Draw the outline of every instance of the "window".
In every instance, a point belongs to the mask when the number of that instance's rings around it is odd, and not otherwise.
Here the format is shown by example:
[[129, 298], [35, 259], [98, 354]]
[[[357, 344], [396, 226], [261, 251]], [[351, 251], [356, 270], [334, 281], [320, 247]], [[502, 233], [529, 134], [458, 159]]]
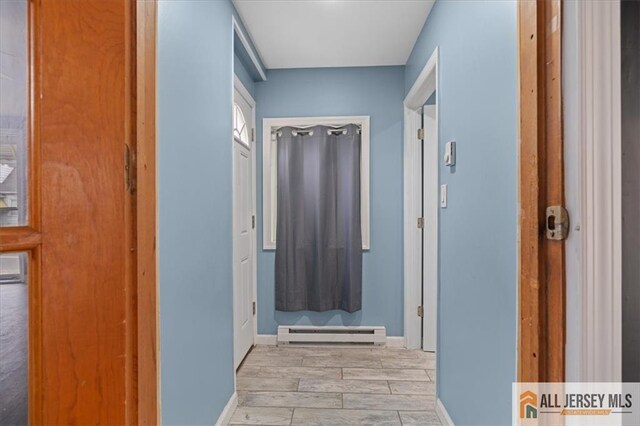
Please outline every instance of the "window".
[[28, 93], [28, 39], [27, 10], [28, 6], [26, 1], [0, 1], [0, 226], [22, 226], [27, 224], [27, 115]]
[[0, 255], [0, 329], [1, 333], [0, 342], [0, 424], [28, 424], [28, 282], [27, 271], [28, 261], [26, 252], [20, 253], [9, 253]]
[[234, 103], [234, 138], [238, 141], [248, 146], [250, 145], [248, 134], [248, 131], [245, 118], [240, 107], [237, 103]]
[[369, 116], [355, 116], [351, 117], [320, 117], [298, 118], [263, 118], [263, 249], [276, 249], [277, 197], [277, 157], [275, 129], [286, 126], [305, 127], [319, 125], [331, 125], [340, 126], [350, 124], [356, 124], [361, 126], [361, 205], [362, 245], [364, 250], [370, 249], [370, 242], [369, 157], [370, 121]]
[[7, 1], [0, 0], [0, 226], [2, 232], [11, 227], [15, 238], [5, 240], [2, 234], [3, 252], [0, 256], [0, 424], [28, 424], [29, 392], [29, 355], [33, 348], [29, 349], [29, 308], [30, 304], [27, 269], [36, 245], [32, 243], [34, 220], [28, 213], [28, 197], [34, 195], [28, 191], [29, 181], [29, 135], [28, 131], [30, 98], [29, 93], [29, 10], [30, 4], [27, 0]]

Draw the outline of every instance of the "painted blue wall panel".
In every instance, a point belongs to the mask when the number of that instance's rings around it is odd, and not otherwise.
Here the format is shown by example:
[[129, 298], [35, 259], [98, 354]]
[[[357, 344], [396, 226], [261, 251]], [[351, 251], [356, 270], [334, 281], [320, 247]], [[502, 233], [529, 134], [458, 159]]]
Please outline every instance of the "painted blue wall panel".
[[[248, 52], [245, 48], [237, 34], [234, 34], [234, 51], [235, 55], [252, 79], [254, 81], [263, 81], [258, 68], [252, 60]], [[263, 71], [264, 73], [264, 68], [261, 68]]]
[[257, 160], [258, 268], [258, 333], [275, 335], [278, 325], [302, 324], [327, 325], [385, 325], [390, 336], [403, 336], [403, 194], [402, 147], [404, 67], [368, 67], [364, 68], [342, 68], [269, 70], [266, 82], [256, 82], [258, 135], [262, 135], [262, 119], [266, 117], [283, 117], [369, 115], [371, 119], [370, 188], [371, 212], [371, 250], [364, 253], [363, 268], [363, 309], [353, 315], [342, 311], [288, 313], [275, 311], [274, 269], [275, 251], [262, 251], [262, 143], [259, 139]]
[[517, 282], [517, 25], [515, 2], [470, 2], [436, 1], [406, 66], [405, 93], [409, 90], [435, 48], [439, 46], [439, 150], [441, 159], [444, 144], [451, 139], [457, 142], [457, 163], [454, 170], [440, 165], [440, 183], [448, 183], [448, 208], [440, 210], [440, 258], [438, 356], [438, 394], [456, 425], [494, 425], [511, 423], [511, 384], [516, 378]]
[[243, 63], [243, 61], [239, 58], [237, 54], [234, 54], [234, 72], [251, 95], [251, 96], [255, 98], [255, 83], [253, 78]]
[[191, 425], [214, 424], [233, 392], [232, 277], [232, 171], [232, 72], [233, 68], [232, 21], [233, 6], [227, 1], [160, 1], [159, 6], [158, 31], [158, 157], [160, 338], [162, 423], [168, 425]]
[[[261, 81], [261, 78], [258, 69], [251, 59], [249, 53], [240, 40], [237, 34], [234, 33], [234, 52], [243, 63], [245, 68], [255, 81]], [[257, 49], [254, 42], [251, 38], [248, 31], [235, 7], [233, 7], [233, 15], [241, 30], [249, 44], [249, 48], [251, 49], [261, 69], [266, 73], [266, 69], [258, 50]], [[223, 0], [227, 2], [231, 0]]]

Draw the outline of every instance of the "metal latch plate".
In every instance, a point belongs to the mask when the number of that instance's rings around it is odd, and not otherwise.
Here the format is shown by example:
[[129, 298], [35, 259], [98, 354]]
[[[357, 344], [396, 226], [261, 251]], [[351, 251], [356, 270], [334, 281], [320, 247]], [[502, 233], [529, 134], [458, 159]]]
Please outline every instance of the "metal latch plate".
[[549, 206], [546, 210], [546, 238], [552, 240], [564, 240], [568, 237], [569, 229], [569, 216], [567, 210], [561, 206]]

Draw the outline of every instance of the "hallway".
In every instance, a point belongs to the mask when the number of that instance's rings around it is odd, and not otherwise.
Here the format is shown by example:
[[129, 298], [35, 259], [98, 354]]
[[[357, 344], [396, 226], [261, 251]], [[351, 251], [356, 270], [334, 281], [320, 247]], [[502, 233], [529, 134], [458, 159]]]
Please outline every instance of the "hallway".
[[348, 347], [294, 347], [255, 346], [237, 372], [238, 406], [230, 423], [240, 425], [361, 425], [365, 424], [388, 425], [441, 425], [434, 410], [435, 378], [435, 357], [433, 353], [396, 348]]

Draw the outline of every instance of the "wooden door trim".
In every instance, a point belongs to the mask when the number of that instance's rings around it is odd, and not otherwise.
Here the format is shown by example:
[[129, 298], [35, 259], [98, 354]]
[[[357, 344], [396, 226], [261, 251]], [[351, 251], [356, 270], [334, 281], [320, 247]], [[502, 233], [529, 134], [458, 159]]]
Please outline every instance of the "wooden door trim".
[[137, 1], [136, 20], [136, 132], [137, 145], [136, 166], [137, 194], [136, 200], [137, 262], [137, 344], [138, 366], [137, 388], [138, 394], [138, 424], [143, 425], [156, 425], [160, 423], [160, 399], [158, 394], [159, 370], [158, 288], [157, 273], [157, 187], [156, 134], [156, 100], [157, 86], [156, 82], [157, 48], [157, 1]]
[[[124, 38], [131, 45], [126, 47], [125, 111], [126, 143], [137, 150], [137, 192], [130, 197], [132, 207], [125, 207], [135, 226], [131, 244], [132, 276], [128, 283], [126, 370], [127, 422], [154, 425], [159, 423], [158, 368], [157, 254], [156, 235], [157, 222], [156, 159], [156, 46], [157, 0], [136, 1], [125, 14], [128, 23]], [[43, 30], [42, 7], [41, 1], [29, 0], [28, 5], [28, 93], [29, 99], [27, 137], [28, 161], [27, 177], [28, 199], [27, 226], [0, 228], [0, 252], [26, 252], [29, 257], [29, 345], [28, 353], [29, 382], [29, 424], [43, 424], [45, 420], [45, 378], [43, 367], [44, 348], [43, 343], [42, 263], [41, 202], [41, 128], [42, 88], [41, 83], [43, 76], [42, 57], [44, 53], [41, 46]]]
[[34, 249], [40, 245], [42, 239], [40, 232], [28, 226], [23, 227], [11, 227], [2, 229], [2, 232], [0, 240], [0, 250], [2, 253], [9, 252], [26, 251]]
[[561, 0], [525, 0], [518, 3], [519, 42], [520, 110], [519, 202], [520, 206], [519, 227], [519, 329], [518, 352], [518, 381], [526, 382], [564, 381], [565, 359], [565, 273], [564, 242], [547, 240], [545, 236], [545, 208], [550, 205], [564, 205], [561, 66], [562, 31]]
[[27, 204], [26, 224], [22, 226], [0, 228], [0, 253], [25, 252], [28, 258], [28, 360], [28, 419], [31, 424], [43, 424], [42, 409], [43, 405], [42, 374], [42, 339], [41, 328], [37, 325], [41, 323], [41, 250], [42, 236], [40, 232], [40, 213], [41, 209], [40, 188], [40, 167], [41, 163], [39, 130], [40, 82], [38, 77], [40, 73], [38, 28], [40, 24], [39, 1], [27, 1], [27, 100], [27, 126], [26, 130], [27, 168], [26, 174]]

